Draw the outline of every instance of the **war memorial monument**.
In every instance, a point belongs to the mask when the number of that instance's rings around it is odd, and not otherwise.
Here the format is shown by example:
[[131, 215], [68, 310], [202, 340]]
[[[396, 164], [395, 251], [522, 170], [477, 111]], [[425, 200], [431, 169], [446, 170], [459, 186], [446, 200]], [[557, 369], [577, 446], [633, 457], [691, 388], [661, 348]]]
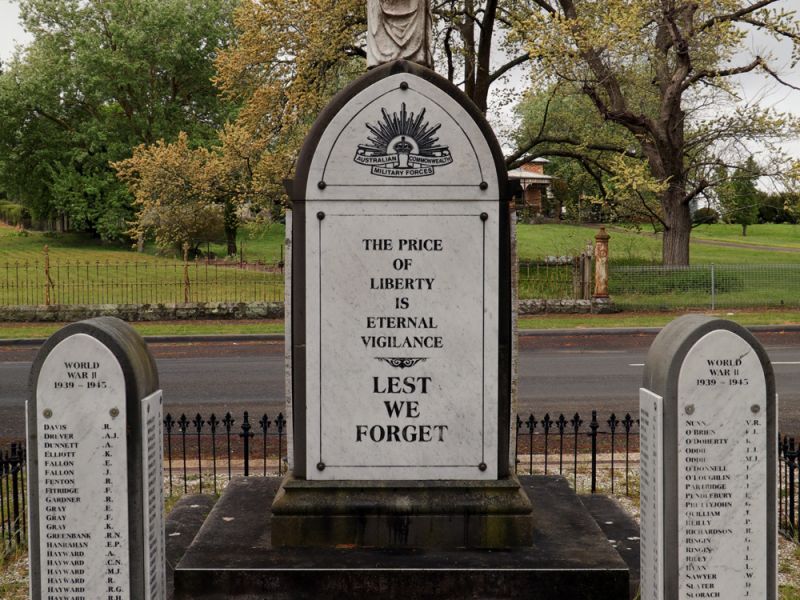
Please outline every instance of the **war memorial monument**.
[[[235, 477], [178, 554], [164, 541], [161, 396], [155, 364], [143, 340], [119, 319], [100, 318], [67, 326], [44, 344], [33, 367], [28, 408], [31, 597], [117, 600], [328, 599], [531, 598], [541, 600], [628, 600], [630, 570], [567, 482], [559, 476], [515, 476], [515, 370], [513, 208], [505, 163], [498, 142], [483, 115], [458, 88], [431, 70], [431, 4], [425, 0], [368, 0], [368, 72], [336, 95], [318, 117], [304, 143], [289, 190], [287, 294], [287, 408], [290, 428], [287, 477]], [[641, 392], [641, 600], [776, 600], [776, 495], [777, 401], [772, 367], [763, 348], [744, 328], [720, 319], [682, 317], [663, 330], [649, 352]]]

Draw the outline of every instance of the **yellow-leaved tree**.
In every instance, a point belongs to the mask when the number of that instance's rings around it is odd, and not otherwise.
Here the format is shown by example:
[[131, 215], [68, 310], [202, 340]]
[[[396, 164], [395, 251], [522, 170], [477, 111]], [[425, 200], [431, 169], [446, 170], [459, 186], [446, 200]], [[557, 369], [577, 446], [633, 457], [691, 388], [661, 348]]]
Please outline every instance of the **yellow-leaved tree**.
[[160, 249], [179, 249], [187, 242], [194, 252], [201, 243], [220, 239], [224, 234], [229, 255], [236, 254], [236, 236], [239, 223], [238, 211], [241, 205], [251, 201], [254, 193], [252, 165], [260, 150], [249, 135], [231, 125], [220, 131], [220, 145], [211, 148], [191, 147], [187, 133], [180, 133], [176, 141], [170, 144], [162, 140], [152, 145], [142, 145], [134, 149], [132, 157], [112, 164], [119, 178], [126, 183], [134, 198], [137, 216], [130, 233], [133, 238], [141, 240], [152, 236]]

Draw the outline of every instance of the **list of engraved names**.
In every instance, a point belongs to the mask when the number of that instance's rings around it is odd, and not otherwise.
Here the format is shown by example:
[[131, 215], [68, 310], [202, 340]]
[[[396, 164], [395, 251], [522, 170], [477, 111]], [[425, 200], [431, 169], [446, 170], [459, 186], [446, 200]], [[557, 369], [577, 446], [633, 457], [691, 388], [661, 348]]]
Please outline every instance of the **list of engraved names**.
[[740, 338], [727, 331], [717, 331], [700, 341], [688, 355], [681, 374], [678, 422], [679, 451], [678, 458], [680, 576], [680, 597], [688, 599], [764, 598], [766, 593], [766, 434], [765, 397], [763, 372], [754, 351]]
[[128, 580], [128, 538], [124, 382], [119, 364], [110, 352], [92, 337], [80, 333], [63, 341], [49, 355], [42, 368], [37, 390], [39, 408], [38, 429], [40, 537], [40, 565], [42, 576], [42, 593], [46, 598], [64, 600], [125, 600], [129, 599]]

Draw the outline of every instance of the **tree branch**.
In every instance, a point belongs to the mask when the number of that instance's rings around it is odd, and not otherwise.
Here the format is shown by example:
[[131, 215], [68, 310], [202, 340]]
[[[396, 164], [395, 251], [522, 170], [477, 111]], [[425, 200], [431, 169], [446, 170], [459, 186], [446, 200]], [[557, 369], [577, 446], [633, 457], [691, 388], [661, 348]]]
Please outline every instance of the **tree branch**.
[[698, 31], [703, 31], [719, 23], [723, 22], [738, 21], [750, 14], [760, 9], [775, 3], [779, 0], [761, 0], [757, 2], [733, 12], [721, 15], [717, 15], [710, 18], [699, 26]]
[[751, 63], [737, 67], [732, 67], [727, 69], [709, 70], [705, 70], [699, 71], [687, 79], [682, 86], [682, 91], [686, 90], [694, 84], [703, 79], [709, 78], [726, 77], [751, 72], [760, 65], [763, 67], [764, 63], [760, 56], [757, 56]]
[[711, 186], [711, 183], [704, 178], [701, 178], [700, 180], [694, 188], [686, 194], [681, 202], [682, 204], [687, 205], [696, 197], [702, 193], [709, 187]]
[[646, 211], [651, 215], [651, 217], [661, 223], [662, 226], [666, 228], [666, 223], [657, 212], [656, 212], [647, 204], [646, 200], [643, 195], [640, 191], [636, 190], [636, 193]]
[[490, 85], [496, 81], [507, 72], [515, 67], [528, 61], [531, 59], [530, 53], [526, 53], [517, 57], [495, 70], [489, 77], [489, 83]]

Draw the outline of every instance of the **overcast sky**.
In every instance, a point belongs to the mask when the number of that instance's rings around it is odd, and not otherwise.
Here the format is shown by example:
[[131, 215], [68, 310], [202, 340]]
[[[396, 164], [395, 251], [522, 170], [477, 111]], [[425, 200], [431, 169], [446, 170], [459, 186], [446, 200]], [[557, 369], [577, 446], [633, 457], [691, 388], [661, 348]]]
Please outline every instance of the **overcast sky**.
[[[775, 107], [779, 110], [800, 115], [800, 91], [792, 90], [778, 85], [773, 81], [757, 74], [753, 74], [741, 77], [745, 98], [751, 101], [758, 100], [761, 104]], [[13, 54], [15, 46], [27, 43], [30, 38], [18, 23], [18, 5], [10, 0], [0, 0], [0, 59], [6, 60]], [[789, 62], [791, 51], [791, 44], [780, 44], [765, 36], [758, 36], [750, 39], [747, 46], [750, 51], [762, 54], [770, 52], [777, 57], [776, 64], [781, 75], [787, 81], [800, 88], [800, 66], [791, 70]], [[800, 140], [784, 143], [784, 150], [800, 159]], [[781, 3], [784, 8], [790, 9], [796, 0], [785, 0]], [[500, 113], [505, 116], [511, 112], [507, 109]], [[515, 80], [522, 81], [521, 77], [513, 77], [512, 86]]]

